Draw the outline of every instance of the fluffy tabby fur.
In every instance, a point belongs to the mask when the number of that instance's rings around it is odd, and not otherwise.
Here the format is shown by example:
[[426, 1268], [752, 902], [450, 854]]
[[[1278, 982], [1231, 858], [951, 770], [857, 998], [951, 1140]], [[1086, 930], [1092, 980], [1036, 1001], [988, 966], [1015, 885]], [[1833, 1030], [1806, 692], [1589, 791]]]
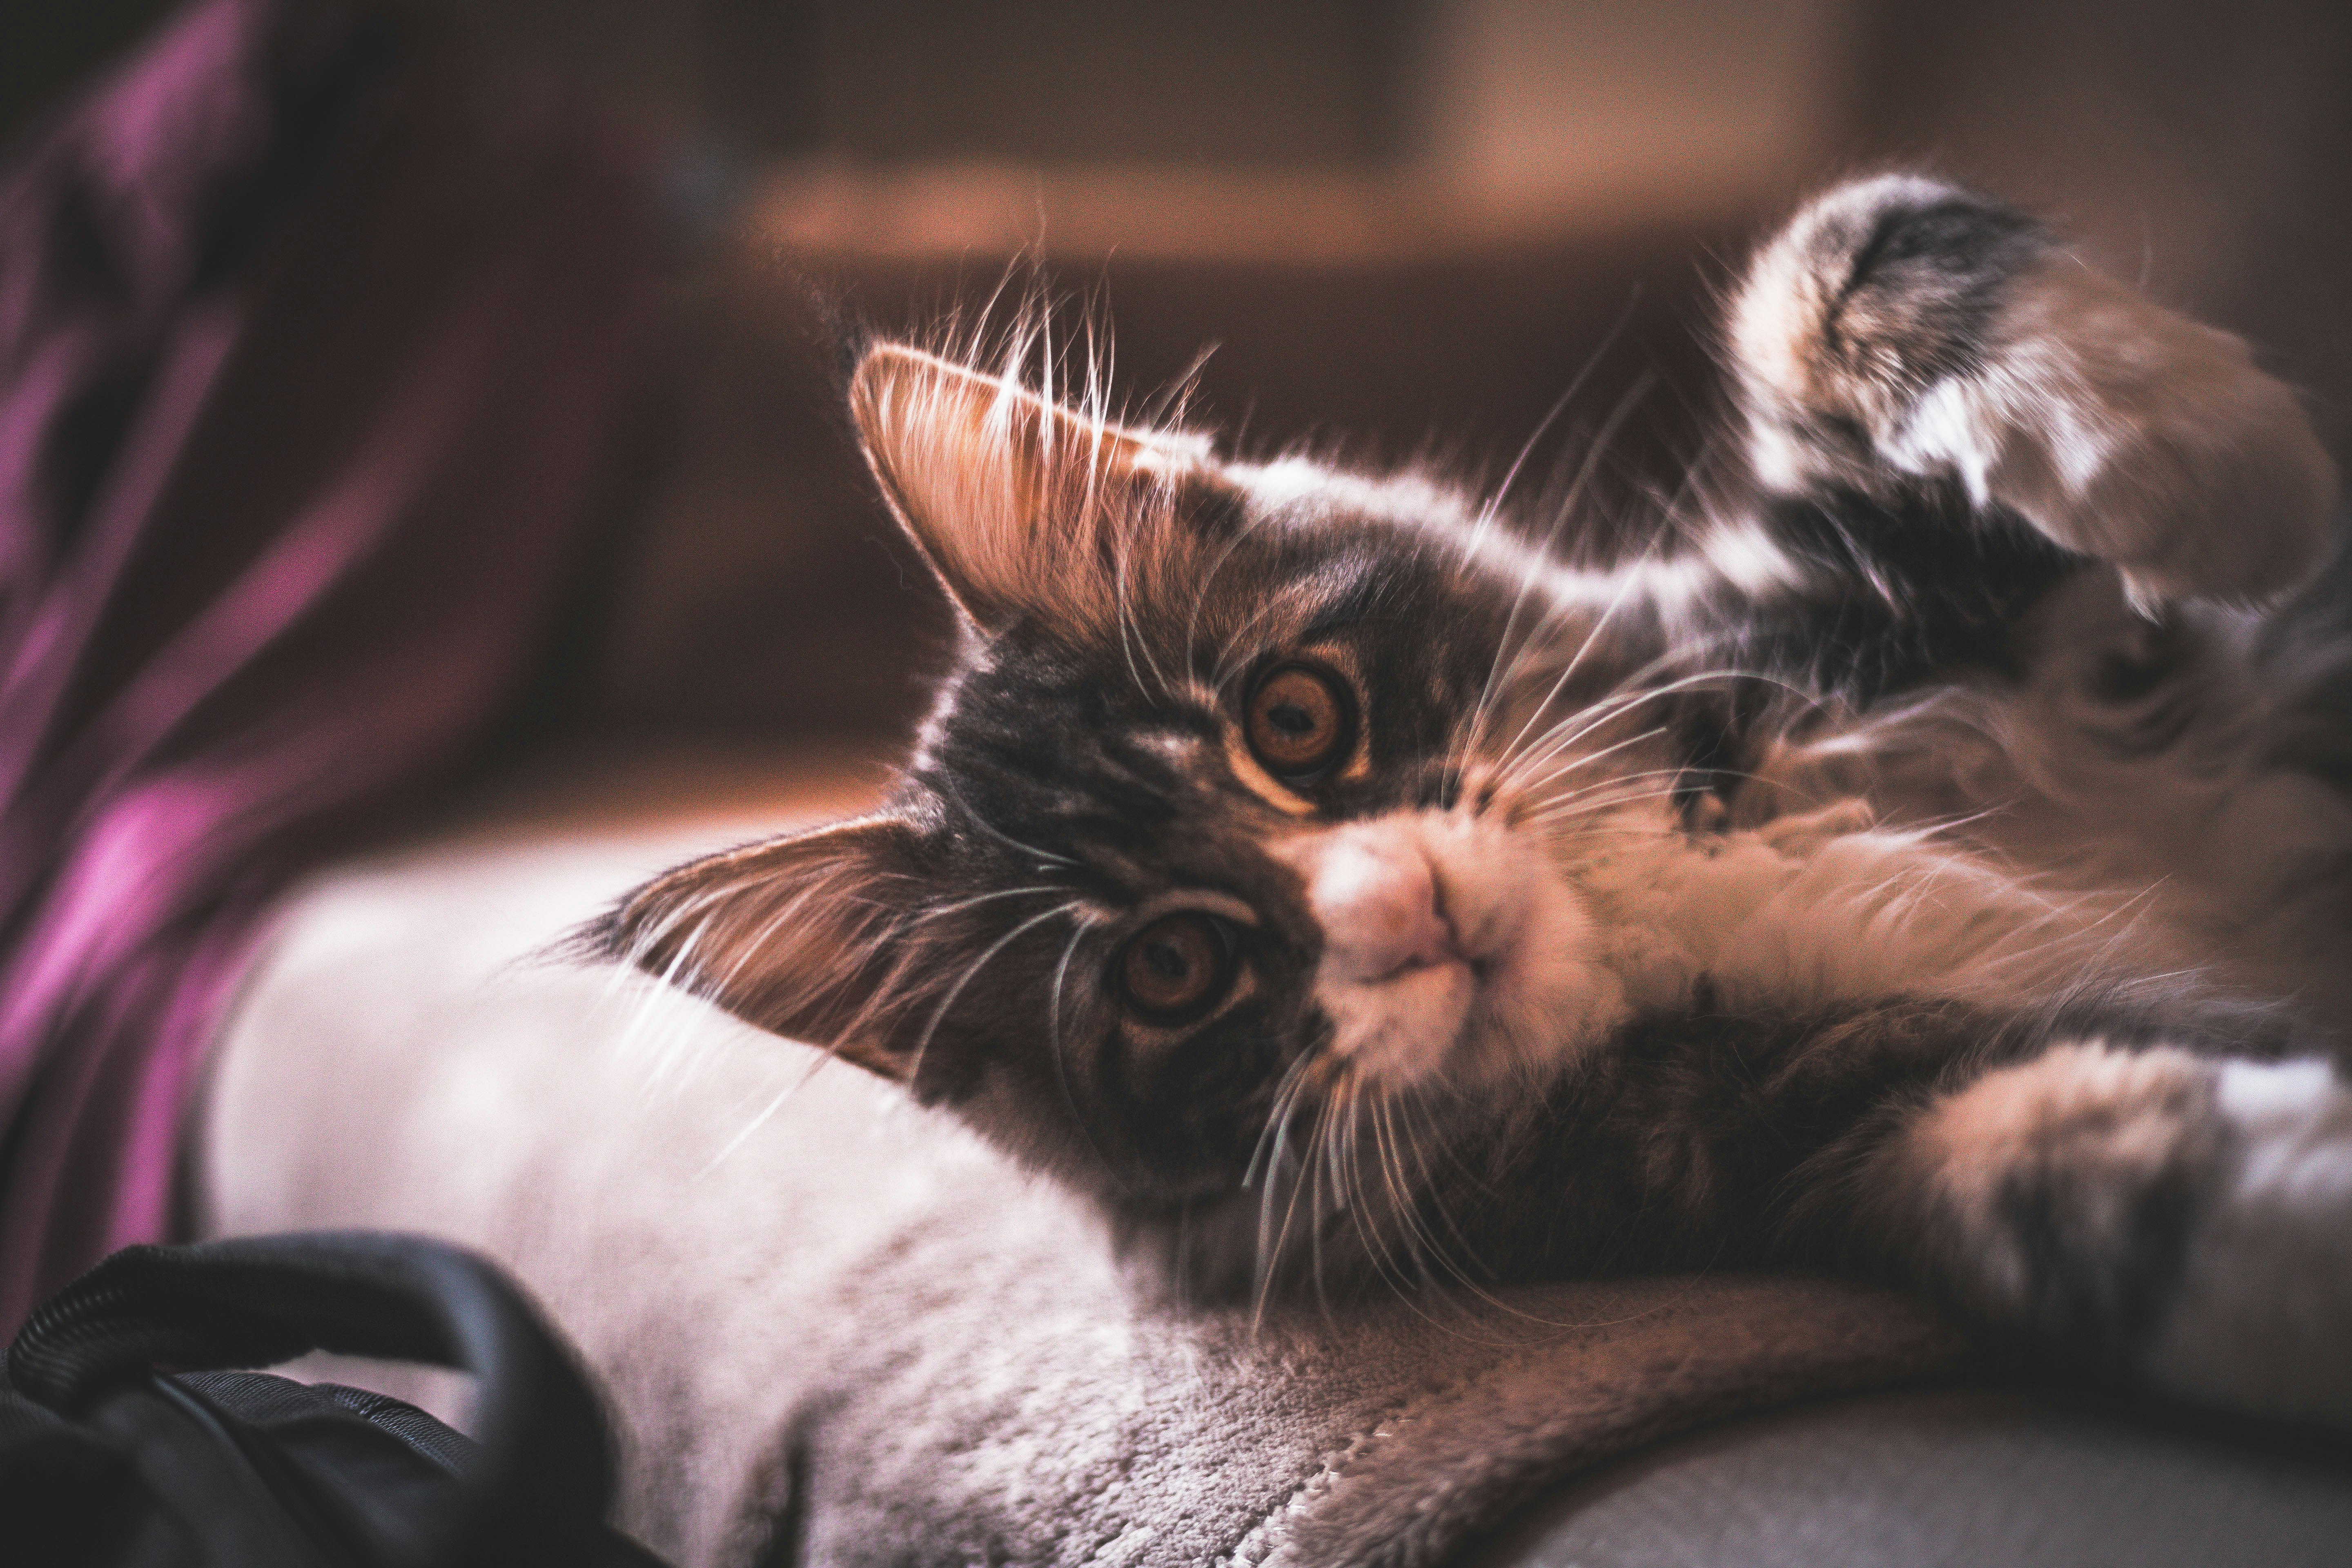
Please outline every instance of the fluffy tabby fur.
[[1593, 571], [1547, 553], [1533, 523], [1430, 479], [1229, 459], [1198, 434], [1126, 426], [910, 346], [868, 346], [848, 395], [874, 474], [961, 610], [961, 648], [887, 805], [875, 816], [688, 864], [639, 889], [585, 934], [588, 945], [893, 1079], [1100, 1202], [1147, 1274], [1196, 1297], [1729, 1265], [1837, 1266], [1907, 1279], [2082, 1369], [2248, 1408], [2352, 1423], [2352, 1102], [2334, 1061], [2352, 1005], [2347, 586], [2334, 553], [2335, 472], [2294, 398], [2231, 337], [2170, 314], [2083, 267], [2028, 216], [1929, 179], [1888, 175], [1831, 191], [1759, 251], [1730, 303], [1727, 334], [1753, 486], [1686, 545]]

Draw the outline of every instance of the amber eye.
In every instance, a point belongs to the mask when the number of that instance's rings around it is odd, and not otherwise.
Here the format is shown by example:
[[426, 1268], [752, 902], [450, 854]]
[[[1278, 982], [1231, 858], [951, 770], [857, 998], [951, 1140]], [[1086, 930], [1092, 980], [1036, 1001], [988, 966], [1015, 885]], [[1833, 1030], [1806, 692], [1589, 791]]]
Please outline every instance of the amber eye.
[[1128, 1002], [1150, 1021], [1164, 1024], [1187, 1021], [1212, 1009], [1230, 987], [1234, 971], [1232, 946], [1216, 919], [1197, 911], [1179, 911], [1152, 921], [1129, 942], [1118, 963], [1118, 982]]
[[1290, 663], [1276, 667], [1262, 677], [1250, 697], [1246, 715], [1246, 738], [1252, 752], [1262, 765], [1278, 777], [1292, 780], [1307, 778], [1342, 761], [1352, 743], [1355, 716], [1352, 697], [1345, 682], [1332, 671], [1308, 664]]

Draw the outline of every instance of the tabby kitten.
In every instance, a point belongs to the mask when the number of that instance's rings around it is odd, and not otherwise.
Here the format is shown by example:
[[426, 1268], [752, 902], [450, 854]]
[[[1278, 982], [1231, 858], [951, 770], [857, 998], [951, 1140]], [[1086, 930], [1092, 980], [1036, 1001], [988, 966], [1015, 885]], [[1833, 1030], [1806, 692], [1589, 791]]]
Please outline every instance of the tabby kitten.
[[2352, 728], [2342, 721], [2352, 658], [2331, 552], [2336, 475], [2293, 397], [2231, 337], [2174, 316], [2084, 268], [2028, 217], [1945, 184], [1896, 175], [1833, 190], [1759, 252], [1728, 313], [1753, 492], [1681, 547], [1595, 572], [1553, 558], [1522, 521], [1431, 479], [1226, 459], [1201, 435], [1126, 426], [907, 345], [866, 348], [848, 395], [873, 473], [961, 608], [961, 647], [887, 805], [873, 816], [695, 861], [639, 888], [587, 933], [591, 946], [896, 1080], [1099, 1201], [1144, 1270], [1189, 1296], [1775, 1264], [1891, 1272], [2089, 1371], [2248, 1408], [2352, 1423], [2352, 1100], [2327, 1055], [2352, 1011]]

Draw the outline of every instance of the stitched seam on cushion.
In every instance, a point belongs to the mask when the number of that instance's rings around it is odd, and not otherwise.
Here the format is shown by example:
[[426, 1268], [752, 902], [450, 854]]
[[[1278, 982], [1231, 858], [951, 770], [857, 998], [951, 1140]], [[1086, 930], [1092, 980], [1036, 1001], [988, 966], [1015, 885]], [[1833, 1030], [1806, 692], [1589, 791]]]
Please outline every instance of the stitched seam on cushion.
[[[1397, 1406], [1398, 1414], [1362, 1431], [1265, 1516], [1235, 1549], [1230, 1560], [1239, 1568], [1256, 1568], [1266, 1554], [1284, 1542], [1272, 1532], [1283, 1528], [1283, 1517], [1308, 1497], [1324, 1493], [1349, 1469], [1402, 1426], [1422, 1417], [1435, 1405], [1526, 1370], [1525, 1362], [1509, 1359], [1491, 1363]], [[1556, 1436], [1561, 1415], [1557, 1412], [1540, 1426]], [[1245, 1559], [1239, 1554], [1255, 1542], [1256, 1555]]]
[[1403, 1426], [1420, 1419], [1433, 1405], [1526, 1369], [1523, 1360], [1500, 1360], [1392, 1406], [1392, 1413], [1357, 1433], [1262, 1519], [1220, 1563], [1231, 1563], [1237, 1568], [1255, 1568], [1273, 1548], [1282, 1544], [1273, 1532], [1281, 1528], [1284, 1516], [1295, 1510], [1300, 1501], [1325, 1492], [1352, 1467]]
[[1241, 1568], [1255, 1568], [1280, 1542], [1276, 1534], [1286, 1515], [1294, 1512], [1302, 1501], [1327, 1491], [1355, 1463], [1400, 1427], [1417, 1420], [1431, 1405], [1470, 1387], [1498, 1369], [1490, 1367], [1463, 1376], [1392, 1405], [1390, 1410], [1354, 1434], [1336, 1450], [1328, 1451], [1317, 1468], [1283, 1497], [1217, 1563]]
[[[1273, 1535], [1304, 1499], [1327, 1491], [1348, 1470], [1400, 1427], [1421, 1418], [1432, 1406], [1481, 1385], [1525, 1371], [1525, 1360], [1509, 1357], [1470, 1371], [1391, 1406], [1390, 1412], [1357, 1432], [1335, 1452], [1328, 1451], [1318, 1468], [1276, 1504], [1229, 1551], [1213, 1561], [1222, 1568], [1256, 1568], [1267, 1552], [1282, 1542]], [[1591, 1326], [1613, 1327], [1651, 1315], [1662, 1308], [1654, 1304], [1625, 1319]], [[1662, 1306], [1676, 1304], [1688, 1293], [1687, 1289]], [[1539, 1349], [1557, 1345], [1557, 1339], [1544, 1342]]]

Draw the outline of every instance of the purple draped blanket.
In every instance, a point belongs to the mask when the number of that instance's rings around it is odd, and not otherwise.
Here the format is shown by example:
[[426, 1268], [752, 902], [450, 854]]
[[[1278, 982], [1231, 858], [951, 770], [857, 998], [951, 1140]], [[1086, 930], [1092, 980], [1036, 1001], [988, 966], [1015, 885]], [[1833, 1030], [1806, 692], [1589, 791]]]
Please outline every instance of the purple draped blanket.
[[214, 0], [194, 6], [14, 156], [0, 184], [0, 1331], [108, 1250], [169, 1232], [184, 1112], [209, 1033], [240, 975], [272, 897], [310, 864], [423, 801], [511, 729], [661, 426], [656, 246], [638, 181], [544, 89], [462, 80], [384, 15], [337, 5]]

